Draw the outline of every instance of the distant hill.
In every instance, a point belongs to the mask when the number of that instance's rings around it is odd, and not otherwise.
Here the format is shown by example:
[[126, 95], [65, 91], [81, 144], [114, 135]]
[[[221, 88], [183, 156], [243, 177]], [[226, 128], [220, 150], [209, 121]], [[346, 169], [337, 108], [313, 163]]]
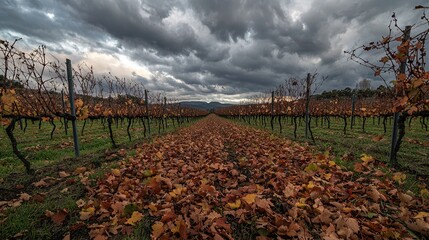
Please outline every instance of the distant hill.
[[182, 101], [184, 102], [180, 102], [181, 106], [188, 107], [196, 108], [200, 109], [209, 110], [221, 108], [231, 106], [234, 104], [225, 104], [218, 102], [211, 102], [209, 103], [201, 101]]

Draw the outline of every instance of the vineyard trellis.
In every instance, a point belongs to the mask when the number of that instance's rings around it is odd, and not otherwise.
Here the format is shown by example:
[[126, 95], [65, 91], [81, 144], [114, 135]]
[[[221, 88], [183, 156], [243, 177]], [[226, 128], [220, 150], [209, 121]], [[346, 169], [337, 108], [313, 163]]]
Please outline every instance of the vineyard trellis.
[[[0, 40], [1, 63], [0, 68], [0, 120], [10, 140], [13, 152], [24, 164], [27, 173], [33, 173], [30, 162], [18, 148], [18, 143], [14, 135], [15, 127], [17, 123], [21, 126], [26, 126], [28, 121], [39, 121], [39, 127], [42, 122], [48, 122], [52, 126], [51, 137], [52, 139], [58, 120], [63, 125], [67, 135], [68, 122], [83, 121], [81, 132], [83, 134], [87, 120], [99, 120], [103, 125], [107, 122], [110, 140], [114, 148], [116, 144], [112, 125], [127, 122], [127, 136], [131, 140], [130, 126], [134, 123], [138, 122], [142, 124], [144, 137], [149, 136], [152, 122], [158, 124], [158, 133], [168, 127], [167, 122], [169, 120], [180, 125], [191, 118], [207, 115], [207, 111], [180, 106], [179, 102], [174, 98], [167, 99], [165, 94], [153, 92], [152, 94], [140, 83], [124, 78], [117, 77], [110, 73], [105, 75], [97, 76], [94, 72], [93, 68], [83, 63], [71, 68], [68, 77], [65, 65], [59, 61], [50, 59], [47, 55], [45, 46], [40, 46], [29, 53], [19, 50], [16, 46], [19, 39], [12, 42]], [[74, 105], [76, 115], [65, 106]], [[71, 94], [75, 94], [76, 99], [72, 102], [68, 99]], [[68, 79], [72, 73], [74, 82], [69, 85]], [[75, 143], [77, 147], [77, 138]]]
[[[313, 77], [309, 75], [305, 78], [292, 77], [272, 91], [271, 104], [268, 96], [256, 96], [251, 103], [220, 109], [215, 113], [224, 116], [240, 119], [249, 123], [253, 120], [255, 124], [261, 123], [266, 126], [266, 117], [271, 117], [271, 127], [275, 117], [278, 118], [280, 129], [282, 133], [282, 118], [290, 118], [294, 128], [294, 136], [297, 137], [297, 120], [304, 119], [306, 124], [306, 138], [308, 130], [313, 139], [310, 123], [312, 118], [320, 119], [327, 122], [329, 129], [330, 125], [330, 117], [342, 118], [344, 122], [343, 134], [347, 134], [348, 123], [352, 129], [355, 116], [363, 118], [362, 129], [364, 131], [366, 119], [370, 117], [377, 117], [383, 120], [384, 133], [386, 133], [386, 120], [393, 116], [395, 124], [397, 116], [397, 125], [393, 124], [393, 132], [398, 131], [398, 135], [393, 134], [390, 160], [391, 166], [398, 167], [397, 154], [400, 148], [405, 132], [405, 126], [407, 118], [421, 117], [421, 125], [427, 132], [427, 126], [425, 122], [429, 117], [429, 73], [425, 70], [426, 56], [426, 50], [425, 45], [427, 36], [429, 32], [429, 28], [410, 35], [410, 30], [417, 25], [411, 26], [405, 29], [399, 28], [394, 14], [389, 27], [389, 35], [376, 42], [372, 42], [347, 53], [351, 59], [374, 70], [374, 75], [382, 78], [386, 84], [388, 92], [382, 95], [370, 98], [356, 99], [352, 92], [350, 97], [344, 97], [333, 99], [318, 99], [308, 97], [308, 79]], [[364, 58], [361, 53], [382, 50], [384, 54], [376, 63]], [[393, 75], [395, 80], [390, 84], [383, 75], [389, 76]], [[429, 20], [423, 12], [422, 20], [428, 26]], [[394, 28], [401, 34], [394, 34]]]

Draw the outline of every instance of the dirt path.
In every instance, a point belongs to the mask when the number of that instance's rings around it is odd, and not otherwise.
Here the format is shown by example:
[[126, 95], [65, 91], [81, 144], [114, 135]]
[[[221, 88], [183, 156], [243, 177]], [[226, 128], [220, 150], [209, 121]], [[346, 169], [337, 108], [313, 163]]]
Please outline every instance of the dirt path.
[[307, 149], [288, 140], [277, 138], [263, 131], [241, 126], [213, 115], [211, 115], [192, 126], [159, 138], [152, 143], [143, 145], [137, 149], [137, 155], [121, 162], [119, 167], [99, 181], [95, 188], [90, 188], [88, 199], [79, 203], [81, 208], [80, 217], [90, 230], [90, 237], [101, 239], [120, 234], [135, 233], [135, 228], [140, 229], [140, 235], [165, 238], [224, 239], [286, 238], [291, 237], [325, 239], [349, 238], [353, 239], [372, 238], [400, 238], [411, 237], [415, 234], [428, 234], [428, 216], [419, 217], [418, 212], [429, 212], [426, 198], [398, 192], [393, 180], [380, 171], [374, 170], [373, 160], [367, 159], [357, 166], [359, 173], [345, 172], [331, 160], [328, 154], [313, 155]]

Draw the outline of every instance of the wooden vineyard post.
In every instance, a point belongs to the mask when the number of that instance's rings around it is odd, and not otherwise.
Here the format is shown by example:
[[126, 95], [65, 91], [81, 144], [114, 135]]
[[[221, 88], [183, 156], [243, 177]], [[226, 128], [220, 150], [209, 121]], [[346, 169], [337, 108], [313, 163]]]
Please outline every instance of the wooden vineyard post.
[[307, 74], [306, 85], [306, 94], [305, 111], [305, 137], [307, 140], [308, 136], [308, 132], [310, 127], [309, 124], [309, 106], [310, 96], [311, 74], [309, 73]]
[[167, 115], [167, 97], [164, 97], [164, 104], [163, 113], [164, 111], [163, 117], [165, 128], [168, 128]]
[[[393, 126], [391, 144], [390, 159], [390, 165], [395, 167], [398, 163], [397, 162], [397, 152], [396, 148], [398, 141], [398, 121], [400, 116], [400, 112], [395, 112], [393, 116]], [[410, 38], [411, 26], [406, 26], [403, 39], [403, 42], [408, 41]], [[400, 73], [405, 74], [406, 72], [406, 60], [405, 61], [401, 61], [401, 63], [399, 71]], [[406, 59], [408, 59], [408, 55], [407, 57]], [[395, 91], [397, 91], [396, 88]], [[398, 94], [400, 93], [395, 93]]]
[[67, 78], [68, 82], [69, 96], [70, 106], [72, 121], [72, 128], [74, 145], [75, 157], [79, 157], [79, 147], [77, 131], [76, 120], [75, 102], [74, 99], [74, 88], [72, 76], [72, 72], [71, 61], [68, 59], [66, 59]]
[[271, 96], [271, 123], [270, 121], [271, 125], [271, 129], [273, 132], [274, 128], [274, 91], [272, 91]]
[[355, 124], [355, 111], [356, 97], [355, 93], [353, 90], [352, 98], [352, 102], [351, 117], [351, 121], [350, 128], [353, 129], [353, 125]]
[[[61, 91], [62, 106], [63, 114], [65, 115], [66, 113], [66, 107], [64, 97], [64, 90]], [[69, 134], [68, 133], [67, 129], [68, 127], [67, 118], [68, 117], [64, 116], [64, 123], [65, 135]]]
[[146, 113], [146, 117], [148, 129], [149, 137], [151, 133], [150, 125], [149, 116], [149, 112], [148, 97], [148, 91], [149, 90], [145, 89], [145, 101]]

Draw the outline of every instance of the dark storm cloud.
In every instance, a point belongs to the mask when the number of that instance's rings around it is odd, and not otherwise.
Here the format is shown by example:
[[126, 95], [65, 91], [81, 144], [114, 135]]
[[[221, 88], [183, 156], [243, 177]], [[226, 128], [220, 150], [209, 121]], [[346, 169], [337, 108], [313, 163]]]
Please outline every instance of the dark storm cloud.
[[133, 71], [128, 74], [155, 91], [169, 91], [183, 98], [221, 100], [214, 98], [237, 99], [270, 89], [292, 76], [304, 77], [307, 72], [316, 72], [329, 77], [321, 89], [326, 90], [334, 88], [354, 87], [359, 79], [372, 77], [372, 72], [348, 60], [343, 50], [350, 50], [367, 42], [379, 40], [386, 31], [392, 13], [396, 12], [402, 26], [419, 22], [420, 12], [413, 10], [413, 6], [428, 3], [423, 0], [410, 1], [396, 0], [327, 0], [323, 1], [311, 0], [184, 0], [180, 1], [168, 0], [76, 0], [42, 1], [6, 0], [0, 6], [0, 37], [9, 38], [23, 36], [25, 44], [31, 47], [45, 43], [50, 51], [74, 56], [79, 60], [87, 51], [101, 53], [119, 59], [118, 55], [125, 55], [137, 63], [146, 67], [151, 73], [150, 78]]

